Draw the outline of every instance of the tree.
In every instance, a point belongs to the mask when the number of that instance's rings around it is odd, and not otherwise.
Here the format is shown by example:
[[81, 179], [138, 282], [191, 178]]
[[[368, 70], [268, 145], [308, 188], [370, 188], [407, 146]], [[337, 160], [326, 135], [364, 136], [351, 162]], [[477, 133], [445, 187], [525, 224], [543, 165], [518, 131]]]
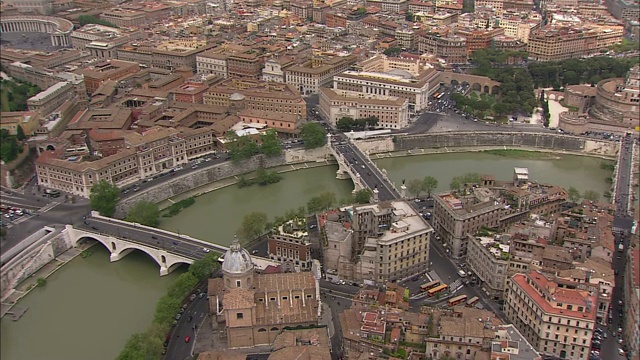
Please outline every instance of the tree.
[[172, 297], [167, 294], [161, 298], [157, 303], [153, 321], [156, 323], [167, 326], [172, 323], [176, 313], [180, 310], [181, 298], [180, 299]]
[[22, 141], [26, 139], [26, 136], [23, 129], [19, 124], [16, 129], [16, 137], [18, 141]]
[[267, 220], [267, 215], [262, 212], [252, 212], [244, 216], [242, 223], [238, 230], [238, 235], [240, 239], [246, 242], [253, 240], [259, 236], [263, 234], [268, 221]]
[[239, 136], [233, 131], [229, 131], [226, 135], [227, 143], [226, 145], [229, 151], [229, 156], [231, 157], [232, 161], [237, 162], [243, 160], [248, 159], [255, 155], [259, 153], [260, 149], [255, 141], [249, 136]]
[[371, 190], [367, 188], [360, 190], [355, 193], [354, 198], [355, 202], [359, 204], [366, 204], [370, 202], [371, 197], [373, 194]]
[[307, 203], [307, 208], [310, 214], [314, 214], [318, 212], [330, 209], [336, 202], [336, 197], [334, 193], [330, 192], [326, 192], [318, 196], [311, 198]]
[[136, 203], [132, 209], [128, 213], [125, 220], [133, 222], [152, 227], [157, 227], [159, 224], [159, 220], [160, 212], [157, 204], [152, 203], [147, 201], [141, 201]]
[[300, 136], [304, 142], [305, 149], [317, 148], [325, 145], [327, 140], [327, 133], [325, 129], [317, 123], [313, 122], [304, 124], [301, 128]]
[[217, 268], [219, 264], [217, 260], [218, 260], [218, 254], [212, 253], [208, 253], [201, 259], [195, 260], [189, 267], [189, 272], [193, 274], [194, 277], [200, 281], [209, 277], [213, 270]]
[[577, 189], [572, 186], [567, 190], [567, 195], [569, 196], [569, 200], [574, 203], [577, 203], [580, 199], [581, 198], [580, 193]]
[[260, 135], [261, 142], [260, 151], [267, 156], [271, 157], [280, 155], [282, 152], [279, 141], [278, 142], [277, 132], [273, 129], [268, 129], [264, 134]]
[[428, 196], [430, 199], [432, 191], [436, 189], [438, 185], [438, 180], [431, 176], [426, 176], [422, 181], [422, 189], [428, 193]]
[[117, 203], [120, 197], [120, 192], [117, 186], [105, 180], [100, 180], [91, 187], [90, 194], [90, 205], [93, 210], [97, 210], [103, 216], [111, 217], [115, 212]]
[[345, 132], [352, 130], [355, 125], [355, 121], [353, 118], [349, 117], [343, 117], [339, 119], [338, 119], [336, 123], [336, 126], [340, 131]]
[[417, 179], [413, 179], [409, 180], [406, 186], [409, 193], [413, 195], [414, 197], [418, 197], [421, 193], [423, 190], [423, 183], [421, 180]]
[[450, 190], [459, 190], [462, 186], [458, 177], [454, 177], [450, 183], [449, 188], [450, 186]]
[[170, 285], [168, 290], [167, 295], [173, 298], [177, 299], [181, 301], [184, 297], [188, 295], [197, 284], [199, 280], [195, 277], [193, 273], [189, 272], [185, 272], [178, 277], [178, 279]]
[[598, 192], [591, 190], [585, 190], [582, 196], [583, 198], [592, 202], [596, 202], [600, 200], [600, 195]]
[[137, 333], [131, 336], [125, 345], [123, 349], [117, 358], [119, 360], [149, 360], [161, 357], [162, 347], [162, 343], [159, 338], [150, 336], [148, 332], [143, 333]]

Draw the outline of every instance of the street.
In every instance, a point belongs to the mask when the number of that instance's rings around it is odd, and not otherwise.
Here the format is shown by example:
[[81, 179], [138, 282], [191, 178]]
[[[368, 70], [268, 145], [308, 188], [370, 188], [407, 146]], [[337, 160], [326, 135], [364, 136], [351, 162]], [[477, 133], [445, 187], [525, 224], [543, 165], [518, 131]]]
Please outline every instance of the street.
[[[172, 328], [167, 349], [167, 355], [164, 357], [169, 360], [183, 360], [192, 358], [192, 350], [196, 340], [196, 336], [197, 328], [201, 327], [203, 321], [210, 321], [208, 314], [208, 299], [205, 295], [203, 298], [198, 297], [193, 301], [190, 302], [178, 321], [175, 327]], [[190, 338], [188, 343], [185, 340], [187, 336]], [[206, 292], [206, 288], [203, 290]]]

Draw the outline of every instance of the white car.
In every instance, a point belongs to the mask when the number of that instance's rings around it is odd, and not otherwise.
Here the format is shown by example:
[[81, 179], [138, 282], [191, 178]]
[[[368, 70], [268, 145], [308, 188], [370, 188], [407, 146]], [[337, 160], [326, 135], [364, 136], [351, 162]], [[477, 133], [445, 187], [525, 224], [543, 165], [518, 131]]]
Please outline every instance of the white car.
[[202, 251], [206, 253], [209, 253], [210, 251], [210, 250], [206, 248], [202, 248]]

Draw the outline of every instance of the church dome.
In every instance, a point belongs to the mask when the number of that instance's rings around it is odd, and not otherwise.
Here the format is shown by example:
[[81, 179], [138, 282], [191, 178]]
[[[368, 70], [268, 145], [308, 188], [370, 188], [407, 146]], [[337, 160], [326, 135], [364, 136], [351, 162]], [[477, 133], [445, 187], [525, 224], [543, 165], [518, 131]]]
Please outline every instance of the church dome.
[[234, 274], [241, 274], [245, 273], [249, 271], [253, 271], [253, 264], [249, 252], [242, 247], [239, 242], [237, 238], [235, 238], [233, 243], [225, 254], [223, 263], [221, 268], [223, 272]]

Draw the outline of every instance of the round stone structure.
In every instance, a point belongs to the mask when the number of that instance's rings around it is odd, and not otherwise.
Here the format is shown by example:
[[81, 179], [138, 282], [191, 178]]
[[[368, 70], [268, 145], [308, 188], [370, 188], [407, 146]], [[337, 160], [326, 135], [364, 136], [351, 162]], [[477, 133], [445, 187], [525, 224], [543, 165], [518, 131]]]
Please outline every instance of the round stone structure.
[[47, 16], [29, 15], [16, 15], [14, 16], [2, 16], [0, 19], [0, 30], [5, 33], [18, 32], [22, 33], [31, 32], [37, 32], [50, 34], [52, 45], [56, 46], [65, 47], [71, 46], [70, 36], [73, 30], [73, 24], [68, 20], [60, 18]]

